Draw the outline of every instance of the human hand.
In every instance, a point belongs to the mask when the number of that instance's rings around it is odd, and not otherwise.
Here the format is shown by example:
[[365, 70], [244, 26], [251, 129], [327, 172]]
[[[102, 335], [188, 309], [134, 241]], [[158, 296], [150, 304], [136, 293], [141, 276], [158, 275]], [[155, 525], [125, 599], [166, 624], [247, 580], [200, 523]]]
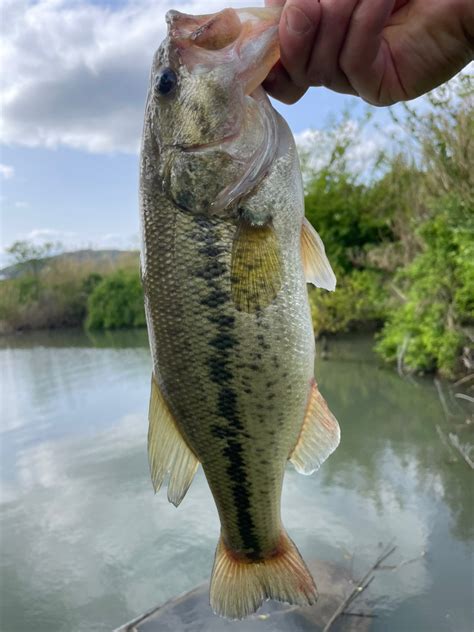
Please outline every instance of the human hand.
[[474, 0], [286, 0], [266, 0], [267, 5], [284, 6], [279, 28], [281, 59], [268, 76], [263, 85], [270, 94], [285, 103], [295, 103], [312, 86], [323, 86], [342, 93], [357, 95], [373, 105], [388, 105], [419, 96], [448, 80], [474, 58]]

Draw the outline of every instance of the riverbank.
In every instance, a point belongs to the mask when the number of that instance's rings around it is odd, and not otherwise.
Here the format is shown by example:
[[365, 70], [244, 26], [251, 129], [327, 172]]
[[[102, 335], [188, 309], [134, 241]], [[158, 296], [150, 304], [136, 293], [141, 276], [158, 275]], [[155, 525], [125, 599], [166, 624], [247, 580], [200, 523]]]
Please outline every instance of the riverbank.
[[[139, 274], [139, 252], [124, 252], [112, 257], [99, 251], [90, 251], [88, 257], [74, 257], [74, 253], [67, 253], [44, 260], [28, 259], [18, 264], [11, 278], [0, 281], [0, 333], [5, 334], [17, 331], [82, 327], [89, 329], [114, 329], [145, 326], [143, 296]], [[22, 249], [28, 251], [28, 243]]]
[[[337, 290], [333, 293], [317, 290], [309, 291], [315, 336], [371, 329], [376, 332], [375, 349], [384, 361], [397, 366], [400, 373], [436, 373], [450, 379], [459, 379], [474, 369], [474, 180], [474, 78], [463, 75], [450, 89], [442, 88], [431, 96], [424, 116], [406, 106], [404, 120], [395, 120], [399, 134], [391, 140], [391, 155], [381, 153], [375, 169], [369, 174], [361, 167], [357, 169], [352, 158], [358, 152], [360, 137], [348, 131], [347, 120], [332, 130], [326, 150], [326, 161], [314, 168], [302, 151], [306, 215], [321, 236], [338, 280]], [[0, 282], [0, 332], [82, 325], [91, 330], [143, 327], [145, 323], [137, 253], [126, 253], [122, 259], [75, 262], [66, 262], [53, 258], [43, 266], [35, 259], [25, 260], [28, 244], [15, 249], [22, 257], [23, 273]]]

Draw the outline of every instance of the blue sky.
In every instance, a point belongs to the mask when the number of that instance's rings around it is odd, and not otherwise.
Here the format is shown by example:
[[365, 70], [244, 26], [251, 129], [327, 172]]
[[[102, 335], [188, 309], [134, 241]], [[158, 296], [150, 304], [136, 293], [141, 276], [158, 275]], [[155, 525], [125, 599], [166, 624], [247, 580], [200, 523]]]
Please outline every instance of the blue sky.
[[[138, 147], [149, 66], [154, 51], [165, 34], [164, 13], [171, 7], [190, 13], [212, 12], [230, 4], [221, 0], [107, 0], [1, 0], [4, 41], [0, 48], [3, 70], [1, 81], [3, 112], [3, 127], [0, 162], [1, 208], [0, 266], [9, 262], [3, 249], [17, 239], [60, 241], [68, 248], [93, 247], [138, 247], [137, 179]], [[312, 128], [321, 128], [348, 107], [354, 117], [365, 108], [357, 99], [319, 88], [311, 90], [294, 106], [276, 105], [296, 135]], [[388, 118], [386, 110], [374, 109], [375, 119], [383, 124]], [[246, 6], [246, 0], [233, 0], [231, 6]]]
[[[136, 247], [138, 243], [137, 176], [138, 153], [120, 151], [92, 152], [59, 145], [55, 148], [27, 147], [12, 143], [2, 147], [0, 162], [13, 169], [13, 176], [2, 179], [2, 248], [10, 245], [14, 240], [26, 237], [37, 241], [48, 240], [59, 240], [70, 246]], [[295, 134], [311, 128], [319, 128], [334, 115], [349, 107], [355, 112], [361, 108], [354, 98], [335, 94], [323, 89], [314, 89], [297, 104], [291, 107], [275, 102], [275, 106], [285, 116]]]

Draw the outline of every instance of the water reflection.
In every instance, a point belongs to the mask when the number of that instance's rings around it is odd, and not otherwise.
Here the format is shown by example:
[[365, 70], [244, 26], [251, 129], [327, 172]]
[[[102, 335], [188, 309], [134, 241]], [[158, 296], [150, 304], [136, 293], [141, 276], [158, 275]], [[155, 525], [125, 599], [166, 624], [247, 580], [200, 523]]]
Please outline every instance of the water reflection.
[[[24, 336], [4, 342], [0, 354], [4, 379], [1, 436], [2, 462], [2, 512], [1, 516], [2, 578], [1, 628], [12, 632], [35, 631], [107, 630], [208, 578], [218, 534], [217, 515], [201, 471], [178, 511], [168, 504], [164, 493], [153, 498], [147, 470], [145, 440], [150, 361], [143, 332], [100, 336], [93, 342], [80, 332]], [[320, 387], [340, 421], [344, 437], [339, 449], [316, 476], [303, 477], [288, 468], [283, 501], [285, 524], [307, 559], [325, 559], [349, 566], [348, 553], [355, 553], [354, 576], [366, 570], [378, 554], [380, 544], [395, 538], [398, 547], [393, 564], [427, 553], [425, 557], [396, 571], [382, 571], [369, 591], [379, 613], [372, 629], [396, 632], [471, 629], [469, 543], [472, 534], [470, 473], [464, 463], [451, 464], [436, 434], [435, 423], [445, 424], [435, 391], [429, 381], [412, 385], [379, 368], [363, 343], [343, 340], [333, 346], [332, 360], [316, 365]]]

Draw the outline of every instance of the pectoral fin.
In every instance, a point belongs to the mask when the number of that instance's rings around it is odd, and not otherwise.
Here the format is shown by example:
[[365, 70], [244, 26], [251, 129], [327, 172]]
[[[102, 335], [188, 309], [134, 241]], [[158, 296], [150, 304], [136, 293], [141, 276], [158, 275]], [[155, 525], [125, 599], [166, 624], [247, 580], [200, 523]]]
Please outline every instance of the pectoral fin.
[[159, 490], [164, 481], [168, 476], [168, 500], [177, 507], [185, 495], [193, 479], [199, 464], [198, 460], [183, 439], [157, 383], [152, 375], [149, 414], [148, 455], [151, 477], [155, 492]]
[[316, 231], [308, 220], [304, 218], [302, 227], [301, 238], [301, 245], [303, 265], [307, 282], [330, 291], [334, 291], [336, 286], [336, 278], [325, 252], [324, 244]]
[[306, 475], [313, 474], [337, 447], [340, 440], [340, 429], [337, 421], [329, 409], [326, 402], [320, 393], [315, 382], [313, 382], [306, 412], [299, 438], [297, 443], [290, 456], [290, 460], [298, 472]]
[[235, 237], [232, 251], [231, 270], [231, 284], [233, 300], [238, 310], [251, 313], [268, 306], [275, 298], [282, 285], [282, 271], [281, 254], [278, 240], [272, 225], [256, 226], [242, 220]]

